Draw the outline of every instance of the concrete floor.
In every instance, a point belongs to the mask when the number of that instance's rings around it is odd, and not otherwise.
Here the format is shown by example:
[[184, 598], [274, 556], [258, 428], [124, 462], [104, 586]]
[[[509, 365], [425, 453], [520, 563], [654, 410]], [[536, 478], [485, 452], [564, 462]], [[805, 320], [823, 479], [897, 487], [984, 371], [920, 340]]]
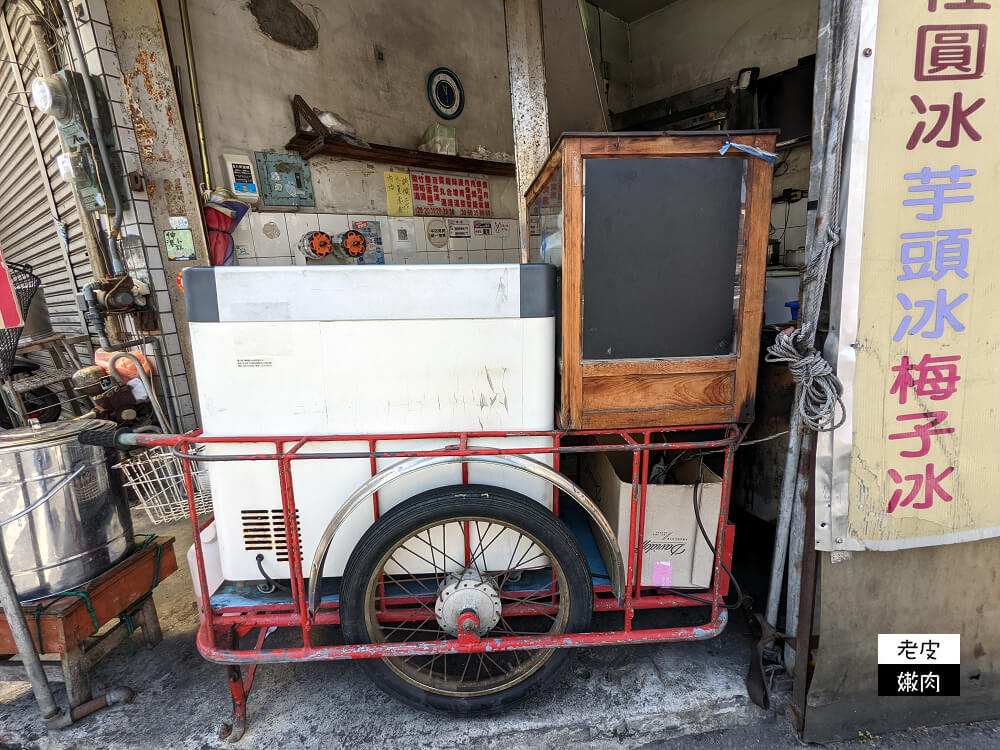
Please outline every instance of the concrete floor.
[[[709, 642], [574, 650], [568, 668], [550, 685], [505, 715], [469, 721], [432, 716], [399, 705], [370, 685], [355, 664], [349, 662], [267, 666], [259, 670], [249, 702], [249, 730], [237, 747], [252, 750], [264, 748], [359, 748], [443, 750], [459, 747], [502, 748], [642, 748], [646, 750], [729, 749], [790, 750], [802, 746], [780, 704], [768, 713], [748, 703], [744, 684], [749, 638], [739, 616], [720, 637]], [[138, 693], [134, 704], [100, 711], [67, 730], [51, 732], [44, 729], [27, 683], [0, 683], [0, 750], [118, 750], [131, 749], [210, 750], [229, 747], [216, 736], [231, 707], [224, 669], [201, 658], [193, 645], [197, 619], [189, 573], [183, 558], [192, 538], [187, 522], [165, 526], [136, 529], [175, 536], [180, 570], [161, 583], [155, 594], [165, 640], [154, 649], [147, 650], [138, 634], [109, 655], [92, 673], [95, 694], [108, 687], [127, 684]], [[830, 748], [874, 747], [886, 750], [930, 750], [941, 747], [976, 750], [1000, 747], [1000, 721], [913, 730], [883, 737], [865, 736]], [[57, 702], [66, 703], [61, 684], [54, 685]]]
[[[469, 721], [429, 715], [400, 705], [369, 684], [356, 665], [349, 662], [267, 666], [259, 669], [249, 702], [249, 728], [239, 748], [313, 747], [446, 748], [476, 746], [484, 748], [637, 747], [695, 733], [759, 724], [769, 715], [749, 702], [744, 685], [749, 639], [739, 614], [720, 637], [704, 642], [574, 650], [567, 669], [549, 686], [504, 715]], [[138, 635], [112, 653], [91, 672], [95, 695], [105, 688], [127, 684], [138, 693], [134, 704], [105, 709], [65, 731], [47, 732], [40, 719], [28, 684], [0, 682], [0, 749], [164, 748], [192, 750], [227, 747], [216, 735], [231, 709], [224, 667], [206, 662], [194, 648], [197, 619], [190, 577], [184, 557], [192, 536], [187, 522], [142, 529], [137, 516], [137, 530], [175, 536], [180, 570], [160, 584], [154, 595], [164, 635], [163, 643], [148, 651]], [[54, 684], [57, 700], [65, 703], [62, 685]]]

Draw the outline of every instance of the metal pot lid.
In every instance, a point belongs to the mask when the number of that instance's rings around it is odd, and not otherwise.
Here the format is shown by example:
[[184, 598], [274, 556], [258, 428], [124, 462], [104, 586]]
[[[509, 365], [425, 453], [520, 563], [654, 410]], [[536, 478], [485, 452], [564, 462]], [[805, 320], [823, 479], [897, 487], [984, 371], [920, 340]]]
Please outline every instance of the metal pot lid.
[[114, 422], [96, 419], [79, 419], [81, 420], [60, 421], [33, 426], [16, 428], [0, 431], [0, 451], [11, 449], [36, 446], [67, 441], [85, 430], [113, 430], [117, 427]]

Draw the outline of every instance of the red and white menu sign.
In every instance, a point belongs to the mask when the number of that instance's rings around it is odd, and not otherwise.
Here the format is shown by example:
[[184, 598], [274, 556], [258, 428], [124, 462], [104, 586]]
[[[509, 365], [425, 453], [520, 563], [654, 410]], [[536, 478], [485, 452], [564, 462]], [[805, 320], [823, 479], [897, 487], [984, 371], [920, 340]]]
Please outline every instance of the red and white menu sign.
[[411, 172], [414, 215], [421, 216], [449, 216], [488, 217], [492, 216], [488, 180], [484, 178], [441, 175], [416, 172]]

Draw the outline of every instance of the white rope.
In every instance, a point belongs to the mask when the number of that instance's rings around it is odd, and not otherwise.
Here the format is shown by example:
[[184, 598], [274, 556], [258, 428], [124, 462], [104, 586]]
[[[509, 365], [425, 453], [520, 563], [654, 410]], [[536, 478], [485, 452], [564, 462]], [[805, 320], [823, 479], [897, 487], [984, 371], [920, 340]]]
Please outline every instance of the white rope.
[[769, 363], [787, 363], [795, 382], [799, 386], [796, 407], [805, 425], [816, 431], [829, 431], [841, 426], [846, 418], [846, 410], [842, 400], [843, 386], [833, 371], [831, 365], [810, 345], [803, 354], [798, 347], [808, 339], [804, 328], [779, 333], [774, 344], [769, 347], [765, 358]]

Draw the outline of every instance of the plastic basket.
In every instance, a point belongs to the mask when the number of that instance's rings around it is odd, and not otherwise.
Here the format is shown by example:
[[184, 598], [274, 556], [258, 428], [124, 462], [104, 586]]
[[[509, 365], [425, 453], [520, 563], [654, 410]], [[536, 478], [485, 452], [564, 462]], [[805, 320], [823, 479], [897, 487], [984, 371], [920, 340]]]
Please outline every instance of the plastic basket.
[[[32, 273], [30, 266], [7, 261], [6, 266], [23, 318], [27, 319], [28, 310], [32, 300], [41, 283], [40, 278]], [[11, 328], [0, 329], [0, 377], [5, 378], [10, 374], [16, 354], [19, 340], [24, 326]]]
[[[189, 511], [182, 461], [172, 454], [169, 448], [154, 447], [140, 454], [126, 459], [117, 465], [125, 477], [125, 486], [131, 488], [139, 500], [138, 508], [143, 510], [154, 525], [187, 518]], [[192, 474], [196, 511], [200, 515], [212, 512], [211, 495], [207, 468], [192, 464]]]

